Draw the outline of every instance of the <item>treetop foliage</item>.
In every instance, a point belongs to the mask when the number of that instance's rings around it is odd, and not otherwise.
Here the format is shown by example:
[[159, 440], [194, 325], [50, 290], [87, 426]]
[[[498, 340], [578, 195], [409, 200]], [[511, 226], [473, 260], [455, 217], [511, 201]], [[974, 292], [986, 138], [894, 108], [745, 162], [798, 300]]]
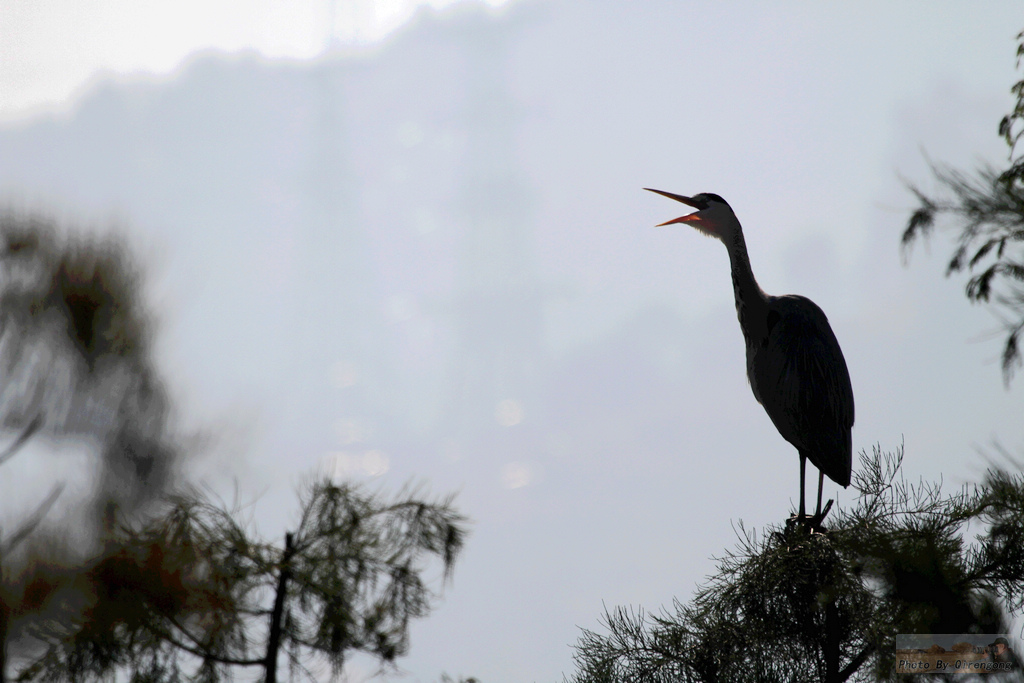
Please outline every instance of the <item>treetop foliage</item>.
[[[1014, 615], [1024, 612], [1024, 475], [991, 470], [982, 484], [945, 495], [940, 484], [906, 482], [901, 475], [902, 450], [886, 454], [876, 447], [871, 457], [864, 453], [853, 484], [859, 495], [855, 508], [836, 511], [828, 533], [810, 535], [802, 525], [769, 525], [761, 535], [740, 525], [738, 546], [718, 560], [717, 572], [699, 588], [691, 603], [676, 602], [658, 615], [620, 607], [605, 613], [603, 633], [585, 629], [576, 647], [576, 683], [622, 681], [800, 681], [893, 680], [894, 638], [899, 633], [1005, 633], [1008, 623], [999, 601]], [[968, 531], [977, 532], [973, 541], [966, 541]]]

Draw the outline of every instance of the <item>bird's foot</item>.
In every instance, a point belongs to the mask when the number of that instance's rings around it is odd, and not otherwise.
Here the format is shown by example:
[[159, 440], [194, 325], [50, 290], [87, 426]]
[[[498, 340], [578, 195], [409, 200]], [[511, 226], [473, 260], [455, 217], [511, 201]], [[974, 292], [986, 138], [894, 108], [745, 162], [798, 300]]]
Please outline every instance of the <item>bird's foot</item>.
[[802, 514], [796, 514], [787, 519], [786, 523], [787, 527], [799, 524], [803, 526], [812, 534], [816, 533], [821, 534], [827, 533], [828, 529], [822, 525], [824, 519], [830, 511], [834, 501], [830, 499], [821, 511], [813, 515]]

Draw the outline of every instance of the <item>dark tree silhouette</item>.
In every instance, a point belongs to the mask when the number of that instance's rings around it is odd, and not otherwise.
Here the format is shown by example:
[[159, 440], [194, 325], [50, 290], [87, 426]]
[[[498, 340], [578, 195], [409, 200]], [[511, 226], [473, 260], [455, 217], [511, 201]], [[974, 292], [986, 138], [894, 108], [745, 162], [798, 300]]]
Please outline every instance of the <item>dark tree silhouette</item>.
[[[605, 632], [585, 630], [576, 647], [574, 682], [649, 681], [802, 681], [893, 680], [894, 638], [899, 633], [1005, 633], [1008, 623], [1003, 609], [1019, 616], [1024, 610], [1024, 475], [992, 470], [981, 485], [945, 496], [938, 485], [906, 483], [899, 472], [903, 452], [882, 453], [877, 447], [871, 457], [863, 453], [853, 484], [861, 496], [854, 510], [837, 512], [829, 532], [815, 535], [796, 525], [770, 526], [760, 535], [740, 527], [740, 545], [719, 560], [717, 572], [700, 588], [690, 604], [678, 602], [658, 615], [619, 607], [605, 613]], [[971, 543], [966, 536], [968, 528], [982, 532]]]
[[[966, 296], [971, 301], [992, 304], [1007, 333], [1002, 354], [1003, 379], [1009, 384], [1015, 369], [1021, 365], [1020, 339], [1024, 326], [1024, 156], [1015, 150], [1024, 132], [1024, 80], [1018, 80], [1010, 90], [1017, 98], [1013, 110], [1000, 121], [998, 133], [1007, 143], [1009, 167], [1002, 171], [988, 165], [972, 174], [933, 164], [933, 171], [938, 181], [952, 196], [933, 198], [911, 184], [910, 188], [920, 205], [912, 214], [902, 237], [904, 255], [917, 238], [929, 235], [941, 215], [952, 218], [944, 224], [958, 231], [957, 244], [946, 270], [947, 276], [966, 270], [971, 273], [966, 286]], [[1018, 34], [1017, 63], [1018, 69], [1024, 56], [1024, 32]]]

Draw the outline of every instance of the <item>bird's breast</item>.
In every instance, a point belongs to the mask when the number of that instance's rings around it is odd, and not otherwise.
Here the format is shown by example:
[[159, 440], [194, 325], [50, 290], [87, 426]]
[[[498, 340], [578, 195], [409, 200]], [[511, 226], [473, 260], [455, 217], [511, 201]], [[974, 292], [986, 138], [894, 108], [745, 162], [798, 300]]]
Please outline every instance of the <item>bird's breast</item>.
[[737, 310], [740, 323], [744, 336], [747, 366], [747, 376], [754, 395], [758, 402], [763, 404], [762, 397], [758, 381], [759, 367], [763, 361], [768, 342], [770, 329], [768, 316], [758, 311], [751, 311], [750, 307], [742, 306], [738, 303]]

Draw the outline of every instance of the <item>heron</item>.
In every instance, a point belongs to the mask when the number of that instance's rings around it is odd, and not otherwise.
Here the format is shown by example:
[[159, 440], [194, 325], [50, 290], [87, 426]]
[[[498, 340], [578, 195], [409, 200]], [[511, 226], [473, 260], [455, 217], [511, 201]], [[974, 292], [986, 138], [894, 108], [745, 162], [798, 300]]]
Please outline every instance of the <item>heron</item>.
[[[845, 488], [850, 484], [852, 471], [852, 428], [854, 421], [854, 399], [850, 377], [842, 351], [823, 310], [810, 300], [800, 295], [771, 296], [758, 286], [752, 271], [740, 223], [730, 205], [718, 194], [703, 193], [688, 197], [649, 188], [644, 188], [698, 210], [659, 225], [687, 223], [702, 233], [722, 241], [729, 254], [737, 315], [745, 342], [748, 380], [755, 398], [763, 407], [780, 434], [799, 451], [800, 463], [800, 500], [797, 520], [818, 528], [824, 515], [821, 508], [824, 475]], [[807, 459], [819, 470], [816, 513], [809, 521], [806, 515], [804, 493]]]

